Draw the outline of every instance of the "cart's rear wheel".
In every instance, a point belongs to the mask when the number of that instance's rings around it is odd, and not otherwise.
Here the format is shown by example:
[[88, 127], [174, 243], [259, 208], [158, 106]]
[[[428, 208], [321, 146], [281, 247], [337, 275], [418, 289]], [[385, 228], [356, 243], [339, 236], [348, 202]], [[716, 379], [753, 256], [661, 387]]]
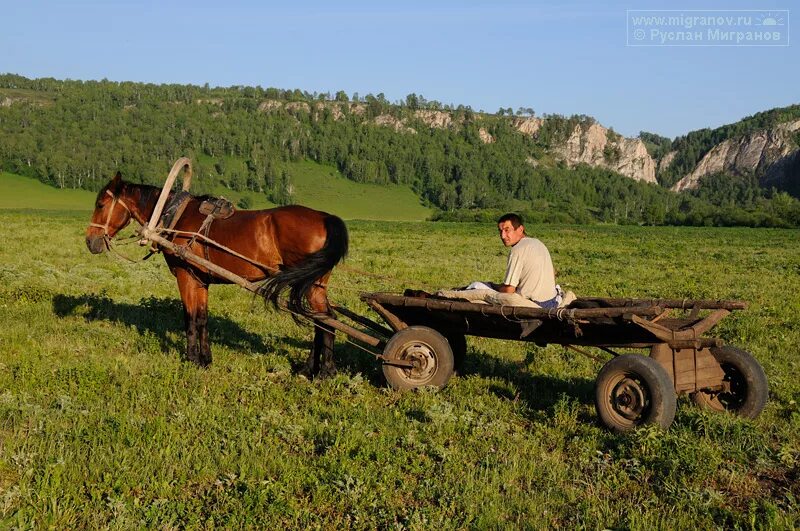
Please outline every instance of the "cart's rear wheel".
[[[433, 386], [442, 387], [446, 385], [453, 373], [453, 353], [447, 339], [438, 332], [430, 328], [422, 326], [411, 326], [394, 334], [388, 342], [384, 350], [384, 357], [383, 372], [389, 385], [395, 389], [411, 389], [423, 386]], [[410, 368], [392, 365], [392, 361], [408, 362], [414, 365]]]
[[617, 432], [629, 431], [642, 424], [655, 424], [665, 428], [670, 426], [674, 418], [676, 410], [676, 395], [669, 375], [659, 363], [649, 357], [628, 354], [616, 357], [606, 363], [598, 374], [595, 392], [595, 403], [598, 414], [604, 425]]
[[727, 384], [727, 389], [720, 391], [697, 391], [691, 395], [692, 399], [696, 404], [705, 409], [718, 412], [728, 411], [746, 418], [754, 418], [760, 414], [766, 404], [768, 396], [768, 385], [766, 376], [762, 367], [752, 355], [741, 349], [731, 346], [725, 346], [717, 348], [712, 348], [711, 352], [720, 364], [725, 374], [723, 381]]

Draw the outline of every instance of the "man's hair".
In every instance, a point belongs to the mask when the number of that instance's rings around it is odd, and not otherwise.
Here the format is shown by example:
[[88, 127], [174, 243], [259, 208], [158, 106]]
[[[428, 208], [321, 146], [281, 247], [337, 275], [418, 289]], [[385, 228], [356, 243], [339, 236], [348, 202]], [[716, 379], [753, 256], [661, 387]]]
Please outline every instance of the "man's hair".
[[497, 223], [498, 225], [507, 221], [510, 221], [515, 230], [521, 225], [523, 225], [523, 220], [521, 216], [515, 213], [506, 213], [498, 219]]

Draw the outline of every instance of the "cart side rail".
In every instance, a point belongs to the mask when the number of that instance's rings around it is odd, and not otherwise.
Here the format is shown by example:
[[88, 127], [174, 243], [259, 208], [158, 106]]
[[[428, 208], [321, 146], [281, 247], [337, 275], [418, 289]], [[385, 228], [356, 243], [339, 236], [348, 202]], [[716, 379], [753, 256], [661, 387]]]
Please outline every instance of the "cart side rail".
[[646, 301], [648, 304], [603, 308], [590, 308], [586, 309], [570, 308], [557, 308], [549, 309], [512, 306], [483, 304], [464, 301], [403, 296], [386, 293], [363, 293], [360, 298], [368, 303], [373, 302], [398, 307], [422, 308], [435, 311], [474, 313], [485, 315], [496, 315], [512, 319], [551, 319], [574, 320], [601, 317], [613, 318], [634, 315], [645, 317], [653, 317], [663, 313], [664, 308]]

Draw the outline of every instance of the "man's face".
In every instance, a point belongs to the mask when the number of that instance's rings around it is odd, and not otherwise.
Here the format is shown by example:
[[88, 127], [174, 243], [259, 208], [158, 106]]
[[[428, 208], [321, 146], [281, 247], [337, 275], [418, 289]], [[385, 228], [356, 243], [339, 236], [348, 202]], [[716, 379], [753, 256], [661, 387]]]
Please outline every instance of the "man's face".
[[524, 226], [520, 225], [515, 229], [511, 221], [505, 221], [498, 224], [499, 235], [504, 245], [507, 247], [513, 246], [523, 238], [524, 234]]

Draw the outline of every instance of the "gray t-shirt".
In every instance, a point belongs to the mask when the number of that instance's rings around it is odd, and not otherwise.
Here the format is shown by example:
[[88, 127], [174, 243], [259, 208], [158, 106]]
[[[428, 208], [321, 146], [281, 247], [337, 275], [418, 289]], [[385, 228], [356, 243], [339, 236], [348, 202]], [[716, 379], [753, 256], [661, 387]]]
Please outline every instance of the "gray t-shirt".
[[515, 287], [517, 293], [532, 300], [541, 302], [549, 300], [556, 296], [555, 279], [554, 270], [549, 252], [544, 244], [536, 238], [525, 237], [512, 247], [508, 257], [507, 270], [503, 283]]

